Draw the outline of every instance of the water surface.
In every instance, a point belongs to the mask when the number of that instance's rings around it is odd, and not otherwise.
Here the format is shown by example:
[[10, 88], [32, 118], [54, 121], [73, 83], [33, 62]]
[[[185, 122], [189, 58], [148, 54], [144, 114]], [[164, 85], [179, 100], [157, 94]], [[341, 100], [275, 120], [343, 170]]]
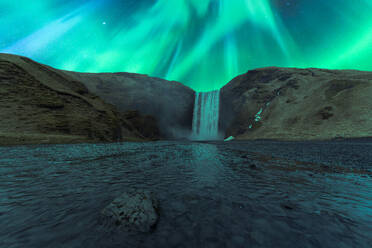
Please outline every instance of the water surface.
[[[372, 247], [372, 142], [281, 142], [257, 141], [223, 143], [169, 142], [94, 144], [0, 147], [0, 248], [24, 247]], [[129, 234], [101, 224], [100, 211], [114, 199], [127, 189], [132, 187], [152, 190], [160, 201], [160, 218], [155, 230], [148, 234]]]

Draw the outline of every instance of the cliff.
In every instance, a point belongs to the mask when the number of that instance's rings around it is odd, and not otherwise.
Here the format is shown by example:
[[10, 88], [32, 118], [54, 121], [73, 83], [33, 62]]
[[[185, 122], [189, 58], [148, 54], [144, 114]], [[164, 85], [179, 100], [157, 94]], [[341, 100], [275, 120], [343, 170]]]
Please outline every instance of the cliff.
[[64, 73], [81, 82], [92, 92], [100, 97], [107, 102], [116, 106], [120, 112], [124, 112], [130, 110], [135, 110], [144, 115], [148, 115], [154, 117], [159, 127], [160, 133], [163, 138], [184, 138], [189, 136], [191, 130], [195, 92], [193, 90], [185, 86], [178, 82], [165, 80], [144, 75], [131, 73], [81, 73], [64, 71]]
[[291, 140], [321, 140], [337, 138], [355, 138], [372, 136], [372, 72], [366, 72], [347, 70], [299, 69], [291, 68], [278, 68], [272, 67], [248, 71], [248, 72], [235, 78], [221, 89], [220, 128], [228, 136], [235, 136], [239, 139], [268, 139]]
[[113, 106], [104, 102], [101, 98], [93, 94], [81, 83], [64, 73], [47, 66], [35, 62], [27, 58], [8, 54], [0, 54], [0, 145], [21, 144], [60, 143], [91, 142], [108, 142], [128, 140], [145, 140], [157, 138], [158, 132], [154, 119], [135, 113], [128, 117], [128, 113], [121, 113]]

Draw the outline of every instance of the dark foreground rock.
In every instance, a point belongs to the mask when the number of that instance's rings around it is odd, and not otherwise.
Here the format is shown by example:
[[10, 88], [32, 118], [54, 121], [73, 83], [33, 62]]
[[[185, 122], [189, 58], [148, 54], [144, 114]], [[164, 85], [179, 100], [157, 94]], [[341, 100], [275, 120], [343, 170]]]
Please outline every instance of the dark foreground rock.
[[235, 78], [221, 89], [220, 128], [226, 132], [226, 137], [233, 136], [239, 139], [269, 139], [292, 140], [319, 140], [339, 138], [372, 137], [372, 99], [372, 72], [368, 72], [345, 70], [278, 68], [272, 67], [252, 70]]
[[111, 203], [105, 208], [103, 209], [102, 213], [106, 218], [107, 222], [112, 225], [128, 231], [134, 231], [147, 232], [151, 231], [156, 224], [158, 220], [158, 202], [155, 198], [154, 194], [148, 191], [132, 189], [118, 197]]

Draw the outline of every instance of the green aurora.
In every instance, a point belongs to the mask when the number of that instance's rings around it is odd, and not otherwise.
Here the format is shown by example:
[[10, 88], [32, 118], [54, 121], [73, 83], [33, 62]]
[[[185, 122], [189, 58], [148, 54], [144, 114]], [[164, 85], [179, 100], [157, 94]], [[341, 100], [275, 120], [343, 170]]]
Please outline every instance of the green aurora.
[[372, 0], [127, 0], [63, 0], [35, 0], [31, 2], [27, 0], [0, 0], [0, 52], [11, 53], [27, 56], [39, 62], [61, 69], [85, 72], [135, 72], [181, 82], [197, 91], [208, 91], [220, 88], [234, 77], [251, 69], [269, 66], [292, 67], [312, 67], [332, 69], [347, 69], [372, 70]]

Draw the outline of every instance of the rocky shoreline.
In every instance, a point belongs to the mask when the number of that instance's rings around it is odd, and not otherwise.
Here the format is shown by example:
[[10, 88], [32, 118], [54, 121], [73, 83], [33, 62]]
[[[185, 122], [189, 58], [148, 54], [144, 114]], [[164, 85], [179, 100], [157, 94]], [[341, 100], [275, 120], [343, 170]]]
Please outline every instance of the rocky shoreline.
[[371, 152], [372, 142], [280, 142], [258, 141], [206, 142], [159, 142], [57, 145], [38, 146], [0, 147], [0, 188], [2, 193], [0, 209], [0, 223], [7, 228], [0, 228], [0, 247], [89, 247], [93, 248], [132, 247], [265, 247], [352, 247], [369, 248], [372, 239], [369, 235], [372, 223], [371, 217], [372, 161]]

